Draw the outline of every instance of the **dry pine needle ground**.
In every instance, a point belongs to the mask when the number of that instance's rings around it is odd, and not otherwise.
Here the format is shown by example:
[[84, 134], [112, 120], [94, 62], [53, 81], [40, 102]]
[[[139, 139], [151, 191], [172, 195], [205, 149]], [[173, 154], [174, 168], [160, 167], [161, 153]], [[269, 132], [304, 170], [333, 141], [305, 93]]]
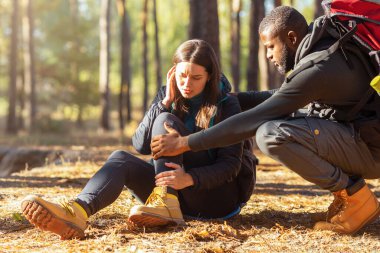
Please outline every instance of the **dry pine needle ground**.
[[[379, 219], [354, 236], [343, 236], [330, 232], [313, 231], [312, 213], [325, 212], [333, 197], [327, 192], [307, 182], [294, 173], [268, 158], [259, 155], [260, 163], [257, 175], [258, 179], [254, 195], [243, 209], [241, 215], [227, 221], [187, 221], [186, 227], [170, 227], [144, 230], [134, 227], [127, 223], [126, 219], [130, 209], [135, 203], [130, 194], [125, 190], [116, 202], [90, 218], [85, 240], [60, 241], [58, 236], [37, 230], [18, 215], [22, 198], [30, 193], [43, 195], [47, 200], [56, 200], [63, 197], [71, 198], [78, 194], [89, 178], [99, 168], [100, 164], [82, 162], [74, 164], [64, 164], [57, 166], [48, 166], [18, 173], [6, 178], [0, 178], [0, 252], [218, 252], [376, 252], [380, 251], [380, 223]], [[380, 180], [368, 180], [370, 187], [380, 198]]]

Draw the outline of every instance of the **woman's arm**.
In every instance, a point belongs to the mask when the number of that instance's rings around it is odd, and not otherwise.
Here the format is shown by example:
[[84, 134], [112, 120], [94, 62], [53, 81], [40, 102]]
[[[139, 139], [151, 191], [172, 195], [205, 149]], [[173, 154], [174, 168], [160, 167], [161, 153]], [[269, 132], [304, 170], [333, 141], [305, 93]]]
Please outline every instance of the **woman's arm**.
[[254, 107], [260, 104], [272, 96], [278, 89], [272, 89], [274, 90], [262, 91], [251, 91], [241, 92], [237, 93], [237, 97], [242, 111], [245, 111]]
[[165, 95], [165, 87], [162, 87], [158, 92], [153, 101], [149, 109], [145, 114], [143, 119], [140, 123], [133, 136], [132, 137], [132, 143], [134, 147], [139, 153], [147, 155], [151, 153], [150, 144], [151, 138], [151, 134], [154, 121], [158, 115], [164, 112], [168, 112], [168, 109], [165, 108], [161, 102]]

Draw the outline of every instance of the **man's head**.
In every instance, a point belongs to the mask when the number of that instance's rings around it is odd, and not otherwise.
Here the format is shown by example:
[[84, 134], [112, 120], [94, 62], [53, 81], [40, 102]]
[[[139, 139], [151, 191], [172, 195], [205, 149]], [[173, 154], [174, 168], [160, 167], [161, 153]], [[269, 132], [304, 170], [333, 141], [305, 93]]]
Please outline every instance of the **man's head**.
[[293, 68], [294, 64], [295, 56], [296, 51], [301, 41], [307, 33], [308, 27], [307, 23], [303, 15], [293, 8], [288, 6], [281, 6], [274, 9], [264, 18], [260, 24], [259, 30], [260, 38], [267, 50], [267, 57], [277, 68], [280, 73], [284, 74]]

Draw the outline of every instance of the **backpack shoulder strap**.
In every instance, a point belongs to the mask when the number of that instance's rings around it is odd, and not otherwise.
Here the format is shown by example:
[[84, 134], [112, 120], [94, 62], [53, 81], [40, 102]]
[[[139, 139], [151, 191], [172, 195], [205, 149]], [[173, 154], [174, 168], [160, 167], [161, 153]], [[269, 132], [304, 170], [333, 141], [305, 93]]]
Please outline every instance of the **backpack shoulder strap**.
[[[302, 63], [301, 64], [302, 60], [300, 62], [299, 66], [297, 67], [286, 77], [285, 82], [289, 82], [292, 78], [304, 70], [320, 62], [335, 52], [348, 40], [353, 36], [357, 29], [356, 24], [354, 24], [354, 25], [350, 31], [349, 31], [341, 37], [332, 45], [327, 49], [322, 51], [318, 52], [318, 56], [314, 57], [313, 57], [309, 60]], [[328, 20], [324, 20], [325, 23]]]

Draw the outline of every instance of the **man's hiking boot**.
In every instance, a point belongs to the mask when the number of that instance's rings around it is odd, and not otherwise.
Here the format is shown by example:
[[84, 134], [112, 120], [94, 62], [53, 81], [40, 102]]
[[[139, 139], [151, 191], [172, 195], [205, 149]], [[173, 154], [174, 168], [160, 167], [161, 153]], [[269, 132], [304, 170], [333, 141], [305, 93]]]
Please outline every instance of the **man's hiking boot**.
[[153, 227], [167, 225], [171, 224], [184, 225], [185, 223], [180, 209], [180, 205], [177, 196], [167, 193], [166, 187], [155, 187], [153, 191], [146, 201], [145, 205], [139, 205], [135, 206], [131, 209], [129, 217], [129, 221], [130, 221], [138, 226]]
[[373, 221], [379, 216], [380, 212], [380, 204], [376, 197], [368, 187], [366, 183], [361, 189], [351, 195], [348, 194], [347, 189], [340, 190], [334, 193], [335, 197], [340, 199], [341, 203], [339, 209], [337, 213], [331, 217], [329, 221], [320, 221], [315, 224], [314, 229], [319, 230], [328, 230], [333, 231], [344, 234], [354, 234], [363, 227]]
[[340, 198], [339, 190], [338, 192], [333, 192], [334, 198], [333, 202], [332, 202], [328, 208], [327, 212], [320, 213], [316, 213], [312, 214], [312, 219], [314, 222], [323, 221], [330, 222], [332, 217], [336, 215], [341, 209], [343, 204], [343, 200], [344, 199]]
[[53, 203], [46, 201], [35, 195], [30, 195], [21, 201], [21, 205], [22, 211], [24, 215], [29, 221], [31, 223], [42, 230], [49, 231], [59, 235], [62, 240], [77, 238], [79, 239], [84, 237], [84, 232], [87, 226], [87, 215], [83, 208], [77, 203], [73, 201], [62, 201], [58, 204]]

